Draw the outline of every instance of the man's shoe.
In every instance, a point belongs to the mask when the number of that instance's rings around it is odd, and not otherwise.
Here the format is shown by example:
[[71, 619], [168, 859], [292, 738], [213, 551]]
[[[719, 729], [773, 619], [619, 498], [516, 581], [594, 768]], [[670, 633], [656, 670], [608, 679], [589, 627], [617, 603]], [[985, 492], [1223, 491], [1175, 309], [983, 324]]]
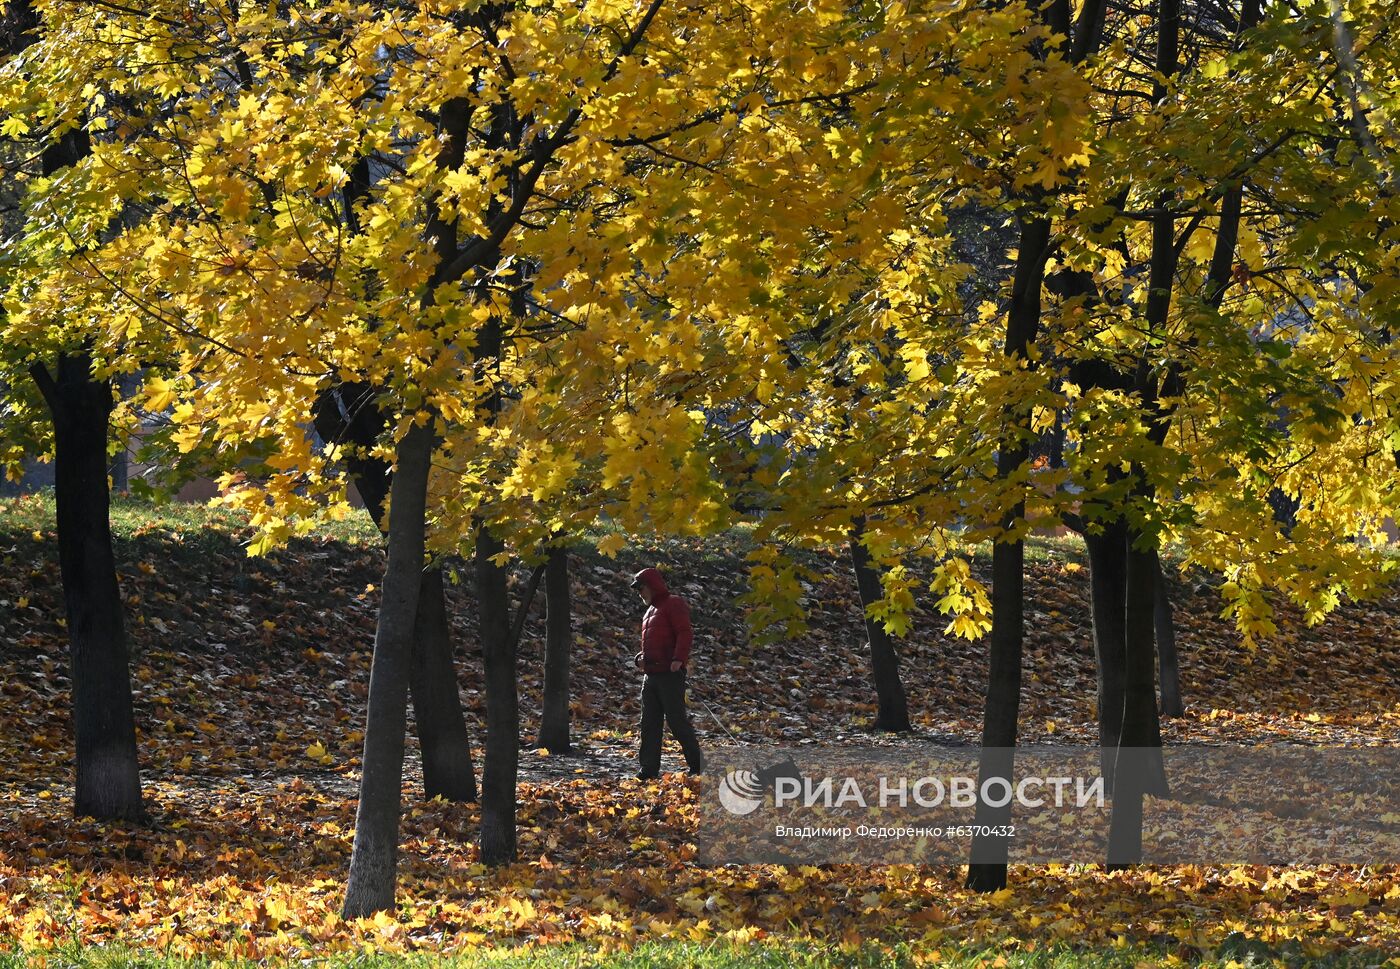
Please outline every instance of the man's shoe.
[[642, 770], [637, 772], [634, 776], [639, 780], [651, 780], [658, 779], [659, 773]]

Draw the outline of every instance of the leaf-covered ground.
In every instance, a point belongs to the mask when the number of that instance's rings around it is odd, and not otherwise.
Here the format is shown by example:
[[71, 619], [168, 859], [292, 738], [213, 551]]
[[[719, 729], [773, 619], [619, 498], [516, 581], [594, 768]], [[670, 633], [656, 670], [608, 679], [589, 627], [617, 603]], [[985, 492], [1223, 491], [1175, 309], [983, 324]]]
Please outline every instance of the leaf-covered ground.
[[[81, 941], [187, 955], [281, 957], [360, 949], [453, 951], [487, 942], [586, 942], [590, 947], [623, 948], [644, 940], [812, 940], [838, 947], [903, 942], [929, 957], [953, 944], [1146, 949], [1162, 960], [1271, 954], [1294, 962], [1330, 952], [1373, 965], [1400, 956], [1400, 871], [1392, 867], [1311, 869], [1170, 867], [1109, 874], [1091, 865], [1017, 868], [1011, 891], [987, 898], [961, 890], [956, 869], [902, 867], [702, 868], [693, 864], [695, 787], [675, 776], [650, 784], [630, 779], [638, 709], [630, 667], [641, 606], [625, 577], [641, 565], [660, 564], [691, 603], [698, 629], [692, 713], [703, 739], [759, 743], [872, 737], [859, 607], [845, 558], [813, 556], [806, 563], [826, 576], [807, 590], [811, 630], [796, 641], [752, 644], [735, 598], [743, 591], [742, 535], [634, 549], [613, 560], [583, 555], [575, 568], [574, 722], [583, 757], [525, 754], [520, 865], [498, 871], [479, 866], [473, 844], [476, 807], [423, 802], [410, 764], [399, 916], [346, 925], [336, 914], [349, 853], [362, 716], [382, 555], [366, 521], [262, 559], [247, 559], [238, 520], [197, 509], [118, 506], [119, 561], [130, 614], [143, 767], [155, 823], [143, 828], [71, 820], [67, 669], [51, 504], [34, 497], [0, 504], [0, 885], [0, 941], [42, 951]], [[1205, 576], [1175, 581], [1187, 719], [1168, 724], [1168, 739], [1226, 739], [1239, 742], [1394, 743], [1400, 721], [1400, 597], [1344, 609], [1325, 626], [1308, 631], [1288, 615], [1277, 638], [1252, 655], [1238, 643]], [[1091, 740], [1094, 686], [1086, 572], [1071, 541], [1045, 541], [1030, 568], [1025, 738]], [[977, 738], [983, 671], [980, 645], [943, 637], [941, 617], [921, 612], [903, 649], [906, 684], [920, 736], [894, 743]], [[472, 608], [463, 588], [451, 592], [463, 692], [475, 738], [482, 714]], [[521, 653], [526, 742], [539, 707], [542, 627], [538, 604]]]

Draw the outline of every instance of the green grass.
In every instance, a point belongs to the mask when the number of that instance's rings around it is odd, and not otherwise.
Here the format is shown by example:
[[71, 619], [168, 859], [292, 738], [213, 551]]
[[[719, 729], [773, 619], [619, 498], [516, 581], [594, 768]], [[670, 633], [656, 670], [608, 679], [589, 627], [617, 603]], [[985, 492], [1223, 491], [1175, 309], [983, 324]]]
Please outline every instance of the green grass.
[[[1229, 951], [1172, 959], [1172, 953], [1139, 947], [1087, 950], [1067, 946], [1022, 948], [1014, 946], [964, 948], [944, 945], [935, 949], [921, 949], [922, 960], [904, 946], [889, 948], [866, 945], [852, 951], [800, 942], [717, 943], [651, 942], [627, 951], [600, 953], [585, 945], [479, 949], [459, 954], [338, 954], [315, 960], [316, 965], [330, 969], [422, 969], [444, 965], [452, 969], [651, 969], [878, 969], [936, 965], [962, 969], [994, 966], [998, 969], [1134, 969], [1138, 966], [1172, 964], [1222, 969], [1228, 966], [1375, 966], [1385, 964], [1386, 954], [1374, 953], [1320, 960], [1260, 951]], [[38, 965], [79, 969], [114, 969], [127, 966], [154, 969], [196, 969], [216, 965], [254, 966], [267, 964], [247, 961], [182, 960], [142, 951], [99, 947], [77, 947], [47, 952], [0, 952], [0, 969], [21, 969]]]
[[[222, 546], [230, 534], [247, 531], [246, 518], [238, 511], [208, 506], [201, 503], [160, 502], [129, 495], [113, 495], [110, 518], [114, 539], [120, 549], [121, 544], [158, 532], [175, 541], [197, 546], [216, 537]], [[55, 507], [52, 489], [0, 500], [0, 533], [50, 532], [55, 528]], [[743, 525], [702, 539], [681, 539], [701, 562], [740, 559], [757, 546], [751, 526]], [[380, 545], [383, 539], [366, 511], [357, 509], [343, 521], [323, 521], [308, 538], [358, 545]], [[1027, 543], [1027, 558], [1029, 562], [1073, 561], [1087, 564], [1082, 541], [1076, 535], [1064, 536], [1033, 536]], [[637, 550], [645, 554], [670, 543], [664, 538], [645, 538]], [[990, 545], [977, 545], [973, 557], [983, 564], [990, 562]], [[618, 530], [604, 521], [589, 533], [594, 539]], [[797, 550], [799, 557], [815, 562], [811, 554]]]
[[[1041, 535], [1032, 535], [1025, 541], [1025, 558], [1028, 563], [1040, 564], [1054, 562], [1074, 562], [1087, 567], [1088, 563], [1087, 552], [1083, 541], [1076, 533], [1061, 536]], [[992, 547], [989, 543], [982, 543], [974, 547], [974, 561], [990, 566]]]
[[[201, 503], [167, 502], [155, 503], [143, 498], [125, 495], [113, 495], [109, 517], [114, 539], [118, 544], [159, 531], [177, 540], [198, 542], [202, 536], [212, 534], [226, 535], [247, 528], [246, 517], [236, 510], [208, 506]], [[0, 498], [0, 532], [51, 531], [55, 526], [55, 504], [52, 489], [9, 498]], [[378, 544], [381, 540], [377, 529], [365, 510], [357, 509], [343, 521], [322, 523], [313, 534], [314, 537], [357, 545]]]
[[[173, 567], [202, 567], [209, 556], [243, 555], [252, 532], [242, 512], [198, 503], [154, 502], [145, 497], [113, 495], [110, 517], [118, 562], [139, 558], [157, 546]], [[626, 571], [663, 561], [675, 575], [700, 574], [717, 566], [731, 570], [759, 545], [752, 526], [744, 523], [721, 533], [700, 537], [639, 536], [612, 561], [590, 547], [591, 542], [619, 530], [606, 520], [591, 528], [576, 553], [583, 562]], [[0, 500], [0, 540], [12, 535], [18, 550], [26, 550], [31, 537], [52, 540], [55, 526], [54, 492], [47, 490]], [[309, 543], [332, 542], [358, 548], [382, 548], [383, 538], [365, 510], [356, 508], [344, 521], [322, 521], [311, 534], [291, 541], [291, 550], [306, 549]], [[1073, 564], [1088, 568], [1087, 550], [1078, 534], [1061, 535], [1033, 535], [1026, 541], [1026, 561], [1034, 566]], [[831, 570], [833, 555], [843, 569], [846, 548], [838, 547], [824, 551], [790, 547], [793, 561], [810, 576]], [[990, 569], [991, 545], [983, 542], [972, 548], [972, 557], [980, 573]], [[921, 576], [928, 563], [910, 562], [911, 571]], [[1174, 566], [1179, 555], [1170, 549], [1164, 556]]]

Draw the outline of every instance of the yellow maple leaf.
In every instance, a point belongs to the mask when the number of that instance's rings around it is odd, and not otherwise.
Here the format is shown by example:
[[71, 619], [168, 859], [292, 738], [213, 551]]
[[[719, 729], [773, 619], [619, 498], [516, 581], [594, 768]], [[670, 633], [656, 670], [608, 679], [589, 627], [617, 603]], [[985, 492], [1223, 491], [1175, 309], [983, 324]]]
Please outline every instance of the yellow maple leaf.
[[153, 413], [162, 413], [176, 401], [176, 388], [172, 382], [160, 377], [155, 377], [148, 381], [146, 389], [146, 408]]
[[324, 765], [330, 764], [333, 760], [333, 758], [323, 744], [318, 741], [308, 746], [305, 750], [305, 755], [310, 759]]

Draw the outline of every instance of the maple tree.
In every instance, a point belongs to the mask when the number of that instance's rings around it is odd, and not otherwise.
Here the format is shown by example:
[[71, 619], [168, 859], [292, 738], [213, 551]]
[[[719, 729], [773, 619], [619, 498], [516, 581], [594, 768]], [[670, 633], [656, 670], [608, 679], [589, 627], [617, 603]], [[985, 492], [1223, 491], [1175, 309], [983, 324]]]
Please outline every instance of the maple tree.
[[[1259, 7], [1245, 3], [1222, 27], [1198, 17], [1189, 32], [1179, 8], [1164, 3], [1156, 8], [1156, 49], [1137, 56], [1131, 33], [1113, 42], [1124, 67], [1106, 58], [1103, 70], [1123, 72], [1104, 87], [1149, 109], [1116, 121], [1120, 136], [1100, 139], [1083, 182], [1087, 198], [1072, 210], [1061, 249], [1060, 324], [1050, 351], [1067, 363], [1064, 376], [1076, 441], [1066, 461], [1094, 566], [1099, 651], [1101, 739], [1105, 748], [1153, 748], [1161, 743], [1152, 679], [1156, 549], [1169, 536], [1183, 539], [1188, 559], [1248, 579], [1227, 584], [1230, 608], [1247, 637], [1270, 628], [1261, 587], [1274, 583], [1319, 618], [1343, 595], [1370, 595], [1392, 568], [1376, 545], [1356, 543], [1357, 534], [1374, 536], [1384, 514], [1379, 507], [1299, 488], [1296, 481], [1340, 470], [1387, 490], [1395, 468], [1373, 455], [1322, 453], [1305, 414], [1329, 410], [1327, 437], [1349, 424], [1363, 437], [1391, 433], [1387, 390], [1326, 351], [1316, 354], [1309, 321], [1330, 301], [1347, 304], [1354, 296], [1325, 280], [1350, 268], [1301, 256], [1290, 239], [1312, 234], [1311, 221], [1348, 192], [1370, 193], [1367, 176], [1340, 179], [1326, 158], [1351, 128], [1336, 113], [1335, 76], [1300, 66], [1332, 55], [1333, 12], [1319, 5], [1300, 17], [1276, 11], [1261, 23]], [[1142, 790], [1161, 789], [1160, 768], [1148, 763], [1123, 780], [1110, 859], [1131, 860], [1135, 854]], [[1267, 498], [1280, 487], [1300, 502], [1314, 527], [1287, 535]], [[1364, 314], [1349, 313], [1351, 338], [1388, 356]], [[1154, 80], [1150, 92], [1134, 92], [1129, 66], [1135, 59], [1148, 61]], [[1221, 131], [1224, 111], [1236, 135], [1227, 152], [1200, 152]], [[1365, 383], [1367, 403], [1346, 417], [1323, 400], [1348, 399]], [[1249, 284], [1253, 265], [1278, 282], [1276, 294]], [[1240, 116], [1232, 106], [1243, 101], [1259, 106], [1258, 117]], [[1254, 557], [1263, 546], [1271, 549], [1267, 568]]]
[[[20, 445], [5, 449], [6, 472], [12, 473], [29, 442], [48, 446], [53, 456], [73, 692], [75, 755], [74, 812], [105, 819], [143, 817], [140, 771], [132, 705], [125, 620], [108, 519], [109, 433], [116, 389], [111, 374], [94, 359], [89, 342], [80, 334], [26, 334], [18, 339], [7, 330], [1, 380], [12, 403], [2, 409], [6, 436]], [[27, 166], [22, 157], [6, 167], [8, 173], [34, 174], [62, 185], [69, 170], [91, 155], [91, 137], [82, 127], [56, 126]], [[11, 69], [43, 36], [38, 14], [28, 2], [13, 2], [0, 7], [0, 59]], [[57, 242], [49, 214], [38, 207], [26, 211], [22, 232], [40, 237], [24, 242], [48, 260]], [[29, 130], [23, 120], [13, 114], [0, 123], [0, 135], [16, 136]], [[47, 434], [33, 427], [40, 412], [27, 388], [36, 389], [47, 414]]]
[[[1023, 636], [1024, 507], [1024, 498], [1005, 507], [999, 524], [1003, 533], [994, 543], [986, 705], [982, 736], [983, 756], [979, 768], [979, 784], [992, 777], [1010, 778], [1019, 722]], [[1042, 286], [1052, 244], [1053, 213], [1046, 208], [1047, 192], [1071, 176], [1052, 171], [1027, 185], [1021, 199], [1020, 234], [1007, 311], [1003, 353], [1013, 369], [1033, 371], [1033, 351], [1041, 328]], [[1062, 51], [1052, 54], [1045, 39], [1038, 44], [1034, 56], [1063, 64], [1075, 80], [1080, 80], [1074, 66], [1096, 51], [1105, 5], [1091, 2], [1084, 4], [1075, 18], [1068, 3], [1049, 4], [1042, 10], [1046, 26], [1057, 34]], [[1025, 476], [1034, 424], [1034, 399], [1013, 398], [1006, 404], [996, 456], [996, 477], [1004, 482]], [[991, 835], [975, 837], [967, 875], [967, 886], [983, 891], [995, 891], [1005, 887], [1008, 838]], [[1073, 119], [1084, 117], [1085, 87], [1065, 84], [1061, 111]], [[1008, 824], [1010, 812], [982, 801], [978, 804], [977, 823], [995, 829]], [[1072, 158], [1082, 162], [1087, 158], [1082, 152]]]

